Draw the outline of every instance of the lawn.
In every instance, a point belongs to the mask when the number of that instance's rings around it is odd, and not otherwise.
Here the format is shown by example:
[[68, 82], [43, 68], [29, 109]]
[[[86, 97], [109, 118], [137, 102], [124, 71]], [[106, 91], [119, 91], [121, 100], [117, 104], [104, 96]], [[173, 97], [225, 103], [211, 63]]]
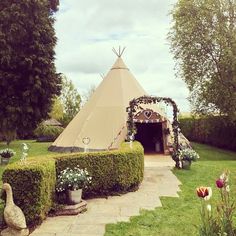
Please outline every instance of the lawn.
[[182, 183], [180, 197], [178, 198], [163, 197], [162, 199], [163, 208], [157, 208], [153, 211], [142, 210], [141, 215], [136, 217], [132, 217], [130, 223], [125, 223], [111, 224], [106, 226], [106, 232], [105, 236], [170, 236], [198, 235], [198, 230], [196, 226], [199, 224], [199, 216], [200, 202], [195, 192], [196, 187], [201, 186], [211, 186], [213, 189], [213, 197], [211, 201], [215, 201], [218, 196], [218, 191], [215, 186], [215, 181], [222, 171], [227, 169], [231, 171], [231, 189], [234, 189], [234, 195], [235, 197], [236, 181], [236, 153], [223, 150], [200, 144], [194, 144], [195, 150], [200, 154], [201, 158], [198, 162], [193, 163], [191, 170], [173, 170], [174, 173]]
[[[51, 143], [46, 143], [48, 142], [43, 143], [37, 142], [33, 140], [20, 140], [10, 143], [10, 144], [9, 148], [13, 149], [16, 153], [16, 155], [12, 158], [10, 159], [10, 163], [15, 161], [20, 160], [21, 153], [21, 147], [22, 143], [26, 143], [27, 144], [29, 148], [28, 155], [29, 157], [34, 156], [38, 156], [46, 154], [53, 154], [47, 150]], [[1, 177], [5, 167], [5, 165], [0, 165], [0, 183], [1, 181]], [[7, 148], [7, 145], [5, 143], [1, 142], [0, 143], [0, 150], [6, 148]]]
[[[215, 186], [215, 181], [222, 171], [227, 169], [231, 171], [231, 181], [234, 186], [231, 186], [231, 189], [236, 189], [236, 153], [223, 150], [200, 144], [194, 144], [195, 150], [199, 153], [201, 157], [199, 161], [192, 164], [191, 170], [174, 170], [173, 172], [183, 184], [181, 187], [180, 197], [178, 198], [163, 197], [161, 200], [164, 207], [151, 211], [142, 210], [141, 215], [136, 217], [132, 217], [130, 223], [120, 223], [107, 225], [106, 230], [106, 236], [157, 236], [198, 235], [198, 231], [196, 226], [199, 222], [199, 214], [200, 202], [195, 192], [196, 187], [201, 186], [211, 186], [213, 189], [213, 197], [212, 201], [216, 200], [217, 190]], [[26, 142], [30, 147], [29, 156], [38, 156], [51, 153], [46, 150], [51, 143], [38, 143], [34, 141], [21, 141], [23, 140], [14, 142], [9, 146], [17, 152], [16, 156], [10, 161], [13, 162], [20, 159], [21, 151], [21, 143]], [[0, 172], [1, 176], [5, 166], [0, 166]], [[0, 149], [5, 148], [6, 144], [0, 143]], [[3, 209], [3, 204], [0, 205], [0, 210]]]

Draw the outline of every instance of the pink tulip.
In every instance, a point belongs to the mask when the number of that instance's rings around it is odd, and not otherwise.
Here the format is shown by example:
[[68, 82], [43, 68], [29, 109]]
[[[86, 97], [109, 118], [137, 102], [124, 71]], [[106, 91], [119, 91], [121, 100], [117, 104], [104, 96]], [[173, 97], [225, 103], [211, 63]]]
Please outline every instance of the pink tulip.
[[217, 181], [216, 179], [216, 184], [218, 188], [223, 188], [224, 186], [224, 180], [222, 179], [218, 179]]

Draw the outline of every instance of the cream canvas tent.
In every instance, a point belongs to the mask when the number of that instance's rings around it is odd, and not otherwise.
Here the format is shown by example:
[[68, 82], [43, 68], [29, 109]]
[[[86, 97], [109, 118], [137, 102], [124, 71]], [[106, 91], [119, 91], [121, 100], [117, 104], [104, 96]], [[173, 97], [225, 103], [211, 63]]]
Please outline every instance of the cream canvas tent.
[[[147, 94], [134, 77], [121, 58], [122, 53], [117, 55], [118, 57], [116, 61], [108, 73], [98, 87], [90, 99], [79, 112], [55, 141], [49, 149], [50, 151], [65, 152], [83, 151], [85, 148], [90, 151], [117, 149], [121, 143], [125, 140], [127, 132], [126, 124], [127, 120], [127, 115], [126, 108], [128, 105], [130, 100]], [[158, 113], [156, 105], [155, 109]]]

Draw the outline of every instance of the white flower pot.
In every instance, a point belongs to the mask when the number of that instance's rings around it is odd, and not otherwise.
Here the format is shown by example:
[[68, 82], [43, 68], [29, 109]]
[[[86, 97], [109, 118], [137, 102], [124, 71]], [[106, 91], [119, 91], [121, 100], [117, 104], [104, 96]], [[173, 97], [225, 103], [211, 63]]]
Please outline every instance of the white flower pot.
[[67, 196], [68, 204], [72, 205], [80, 203], [82, 198], [82, 189], [77, 189], [79, 190], [68, 190], [67, 192]]
[[188, 170], [191, 168], [191, 161], [189, 160], [182, 160], [182, 168]]
[[1, 157], [1, 164], [4, 164], [2, 165], [7, 164], [8, 164], [10, 159], [11, 158], [7, 158]]

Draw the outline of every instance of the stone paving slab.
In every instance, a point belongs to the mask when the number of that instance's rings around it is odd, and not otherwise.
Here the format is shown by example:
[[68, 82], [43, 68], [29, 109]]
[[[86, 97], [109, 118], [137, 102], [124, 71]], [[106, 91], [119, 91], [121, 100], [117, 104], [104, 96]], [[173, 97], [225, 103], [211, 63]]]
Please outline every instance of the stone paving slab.
[[49, 217], [30, 235], [34, 236], [103, 236], [105, 232], [105, 225], [111, 223], [124, 222], [128, 222], [131, 216], [140, 215], [140, 209], [153, 210], [157, 207], [161, 207], [162, 205], [160, 199], [161, 196], [177, 197], [180, 190], [179, 186], [181, 183], [171, 171], [174, 165], [173, 161], [169, 156], [149, 155], [145, 157], [145, 164], [144, 179], [139, 188], [136, 192], [132, 192], [119, 196], [113, 196], [106, 198], [87, 199], [88, 207], [87, 211], [76, 216], [65, 216]]
[[87, 234], [100, 235], [104, 235], [105, 233], [105, 224], [94, 224], [96, 222], [93, 222], [93, 224], [80, 225], [75, 224], [73, 225], [72, 226], [68, 232], [68, 236], [70, 235], [70, 233], [79, 235], [83, 234]]

